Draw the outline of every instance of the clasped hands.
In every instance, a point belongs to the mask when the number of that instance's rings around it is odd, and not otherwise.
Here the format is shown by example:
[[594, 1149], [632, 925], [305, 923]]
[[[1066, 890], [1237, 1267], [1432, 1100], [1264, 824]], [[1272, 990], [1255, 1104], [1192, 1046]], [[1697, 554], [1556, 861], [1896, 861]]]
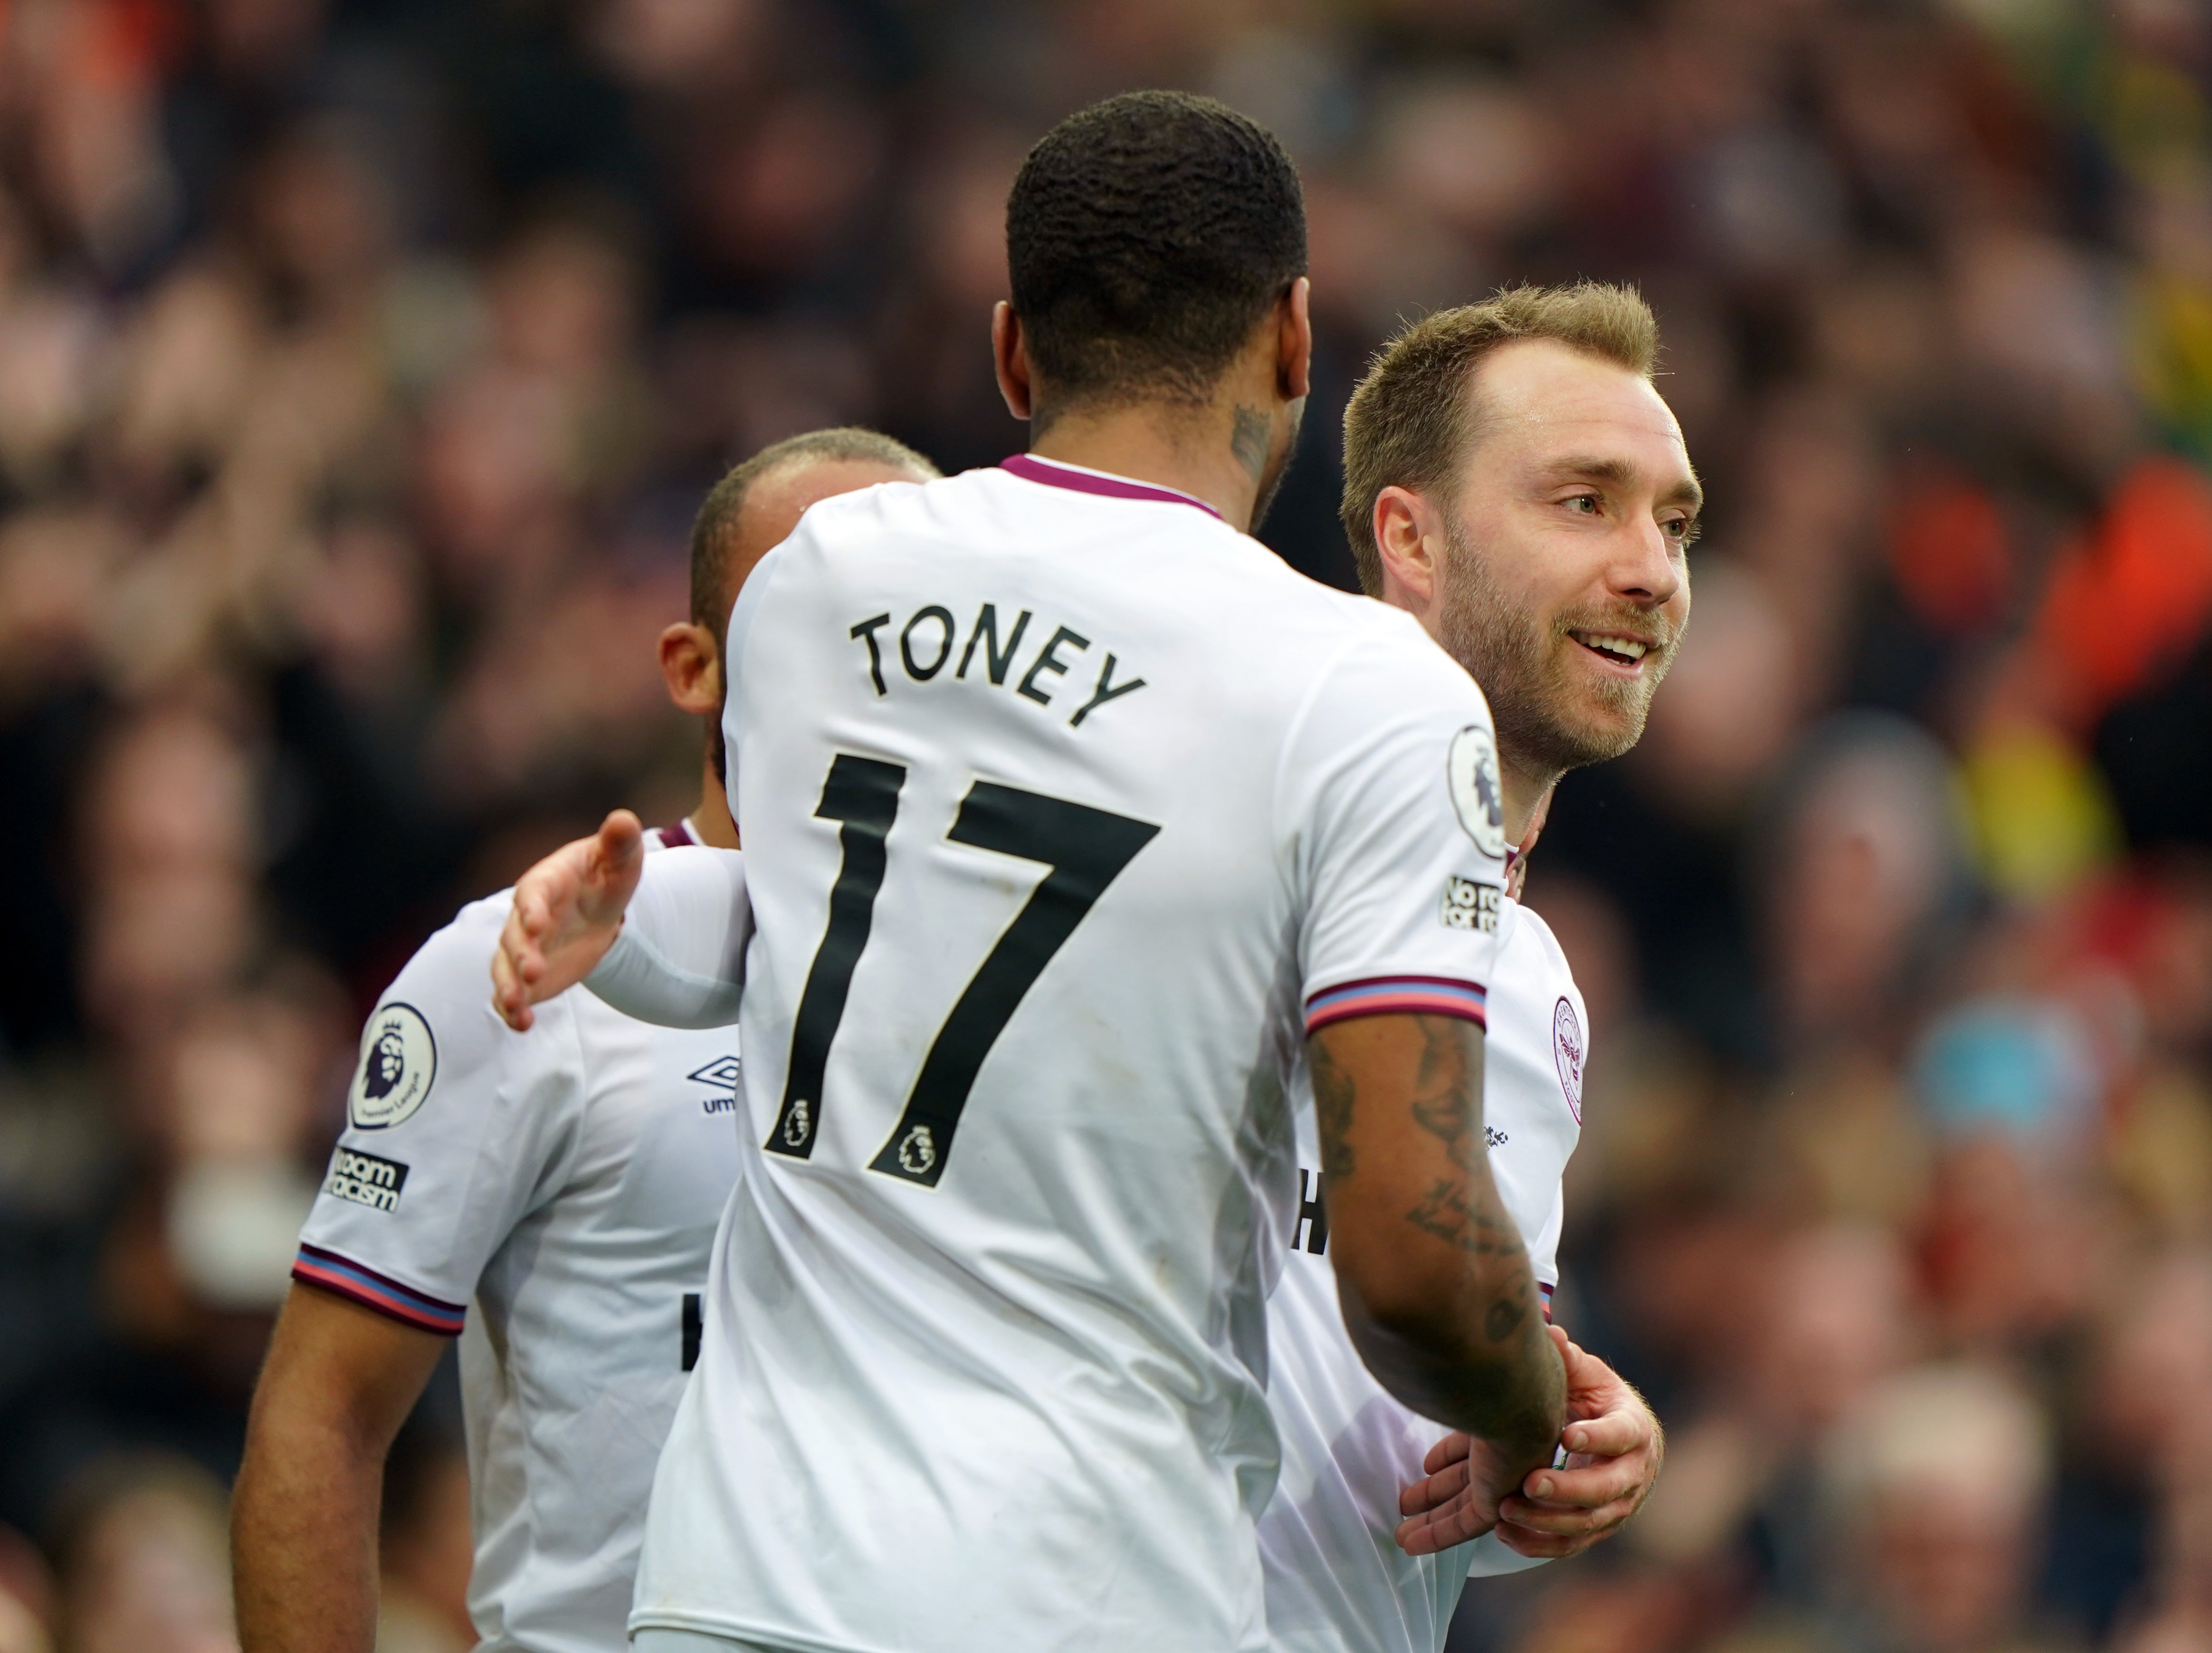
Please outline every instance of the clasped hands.
[[1569, 1455], [1563, 1466], [1530, 1471], [1517, 1489], [1500, 1497], [1489, 1446], [1462, 1433], [1449, 1434], [1431, 1449], [1424, 1463], [1425, 1478], [1401, 1489], [1397, 1542], [1409, 1555], [1435, 1553], [1495, 1530], [1505, 1547], [1527, 1558], [1553, 1559], [1579, 1553], [1626, 1522], [1640, 1508], [1658, 1475], [1663, 1456], [1663, 1432], [1643, 1398], [1604, 1363], [1572, 1343], [1561, 1328], [1548, 1328], [1565, 1364], [1569, 1402], [1562, 1440]]

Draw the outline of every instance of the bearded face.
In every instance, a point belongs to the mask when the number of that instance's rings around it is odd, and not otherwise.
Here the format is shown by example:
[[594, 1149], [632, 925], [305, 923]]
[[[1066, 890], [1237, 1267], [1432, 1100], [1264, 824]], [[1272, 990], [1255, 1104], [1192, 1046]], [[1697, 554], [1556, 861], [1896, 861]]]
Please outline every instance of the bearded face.
[[[1620, 757], [1640, 739], [1654, 694], [1680, 643], [1680, 624], [1665, 611], [1624, 602], [1611, 605], [1575, 602], [1547, 609], [1540, 594], [1504, 582], [1455, 507], [1443, 512], [1447, 556], [1439, 568], [1435, 629], [1439, 642], [1475, 679], [1489, 701], [1501, 752], [1516, 769], [1552, 774]], [[1629, 667], [1581, 640], [1626, 635], [1648, 641], [1644, 653]]]

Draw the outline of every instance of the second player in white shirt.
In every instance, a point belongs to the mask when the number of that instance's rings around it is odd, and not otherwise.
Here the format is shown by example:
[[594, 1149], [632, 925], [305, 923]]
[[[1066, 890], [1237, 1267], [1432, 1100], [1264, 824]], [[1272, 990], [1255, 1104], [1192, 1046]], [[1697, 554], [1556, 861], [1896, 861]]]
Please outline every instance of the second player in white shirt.
[[[1281, 1442], [1281, 1478], [1259, 1528], [1270, 1644], [1279, 1653], [1438, 1653], [1466, 1580], [1538, 1565], [1507, 1548], [1495, 1534], [1434, 1554], [1410, 1556], [1395, 1541], [1401, 1488], [1423, 1477], [1423, 1459], [1446, 1431], [1403, 1407], [1372, 1379], [1347, 1337], [1327, 1249], [1325, 1200], [1310, 1114], [1302, 1114], [1299, 1135], [1301, 1206], [1287, 1232], [1290, 1249], [1269, 1304], [1268, 1398]], [[1508, 897], [1497, 915], [1498, 949], [1488, 1001], [1483, 1109], [1492, 1176], [1528, 1245], [1533, 1268], [1547, 1300], [1558, 1281], [1557, 1253], [1564, 1213], [1561, 1177], [1578, 1138], [1587, 1013], [1559, 945], [1538, 914]]]

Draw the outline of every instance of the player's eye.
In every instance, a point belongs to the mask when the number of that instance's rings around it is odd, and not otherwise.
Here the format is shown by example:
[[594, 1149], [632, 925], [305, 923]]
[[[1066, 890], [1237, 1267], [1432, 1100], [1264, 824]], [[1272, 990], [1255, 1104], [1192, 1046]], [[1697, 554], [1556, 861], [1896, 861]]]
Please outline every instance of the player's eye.
[[1582, 493], [1566, 499], [1564, 502], [1570, 509], [1585, 514], [1595, 515], [1599, 514], [1601, 504], [1600, 497], [1593, 493]]
[[1697, 540], [1702, 526], [1697, 519], [1685, 516], [1666, 520], [1662, 525], [1664, 531], [1678, 547], [1686, 548]]

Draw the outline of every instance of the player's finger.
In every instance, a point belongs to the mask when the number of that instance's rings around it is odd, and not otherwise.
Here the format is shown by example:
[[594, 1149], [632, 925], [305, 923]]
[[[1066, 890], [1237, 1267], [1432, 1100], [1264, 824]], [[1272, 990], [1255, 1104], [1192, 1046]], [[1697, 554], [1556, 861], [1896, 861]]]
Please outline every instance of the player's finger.
[[503, 947], [493, 956], [494, 1006], [504, 1023], [516, 1031], [527, 1031], [533, 1019], [526, 994], [515, 975], [512, 962]]
[[1530, 1531], [1568, 1537], [1604, 1532], [1626, 1521], [1636, 1508], [1634, 1498], [1622, 1497], [1592, 1509], [1556, 1507], [1530, 1503], [1516, 1498], [1506, 1500], [1500, 1507], [1500, 1521]]
[[1464, 1432], [1455, 1431], [1445, 1436], [1432, 1447], [1425, 1456], [1423, 1466], [1425, 1472], [1432, 1474], [1454, 1463], [1462, 1463], [1471, 1455], [1473, 1438]]
[[1409, 1554], [1417, 1556], [1439, 1553], [1480, 1536], [1492, 1526], [1469, 1505], [1440, 1516], [1419, 1517], [1401, 1522], [1394, 1535], [1401, 1548]]
[[1408, 1555], [1417, 1557], [1437, 1553], [1453, 1547], [1450, 1541], [1429, 1526], [1407, 1523], [1398, 1528], [1395, 1537], [1401, 1549]]
[[1531, 1559], [1559, 1559], [1576, 1553], [1595, 1541], [1596, 1534], [1566, 1536], [1534, 1531], [1500, 1519], [1494, 1530], [1501, 1543], [1516, 1553]]
[[550, 909], [535, 878], [526, 878], [517, 889], [507, 924], [503, 930], [502, 941], [508, 945], [518, 965], [550, 931], [552, 921]]
[[1563, 1432], [1563, 1439], [1569, 1450], [1602, 1458], [1617, 1458], [1648, 1444], [1650, 1437], [1650, 1419], [1640, 1407], [1607, 1412], [1592, 1419], [1570, 1423]]
[[1464, 1460], [1401, 1489], [1401, 1514], [1410, 1516], [1437, 1510], [1462, 1493], [1469, 1483], [1469, 1466]]
[[[522, 936], [519, 924], [512, 915], [494, 954], [492, 973], [496, 989], [495, 1000], [504, 1019], [520, 1031], [529, 1025], [527, 1012], [530, 1000], [529, 985], [542, 975], [544, 967], [542, 954]], [[518, 1013], [525, 1019], [516, 1021]]]
[[1605, 1458], [1585, 1468], [1538, 1470], [1524, 1480], [1522, 1493], [1515, 1499], [1540, 1505], [1558, 1505], [1591, 1510], [1632, 1492], [1644, 1483], [1645, 1466], [1635, 1458]]
[[1436, 1552], [1480, 1538], [1496, 1523], [1474, 1504], [1474, 1498], [1462, 1498], [1459, 1503], [1401, 1524], [1408, 1541], [1417, 1547], [1406, 1552], [1411, 1556], [1432, 1556]]
[[538, 880], [526, 878], [517, 889], [509, 921], [502, 933], [502, 945], [509, 953], [520, 979], [533, 981], [543, 968], [543, 944], [554, 927], [551, 908]]

